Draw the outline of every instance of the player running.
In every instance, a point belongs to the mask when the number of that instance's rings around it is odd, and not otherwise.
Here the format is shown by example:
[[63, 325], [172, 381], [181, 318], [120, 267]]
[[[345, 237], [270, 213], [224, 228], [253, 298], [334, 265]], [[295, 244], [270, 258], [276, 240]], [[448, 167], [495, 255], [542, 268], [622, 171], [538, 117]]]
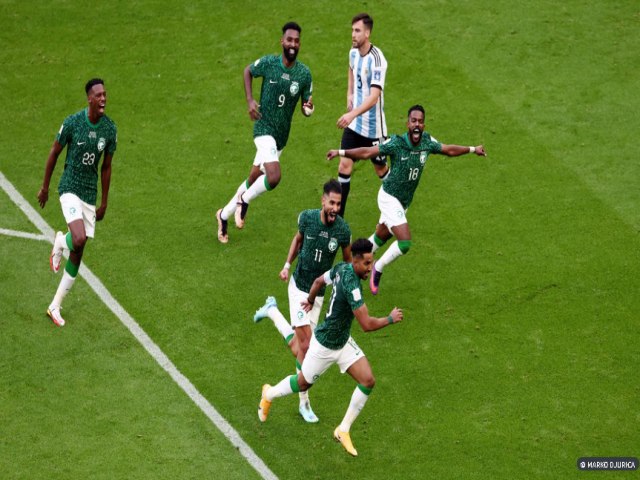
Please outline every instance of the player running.
[[[43, 209], [48, 200], [50, 180], [60, 154], [66, 145], [67, 151], [64, 169], [58, 188], [62, 209], [69, 231], [65, 234], [57, 232], [50, 258], [50, 267], [55, 273], [59, 271], [64, 248], [71, 251], [59, 287], [47, 311], [48, 315], [56, 325], [62, 326], [66, 323], [60, 312], [63, 299], [71, 288], [77, 276], [87, 239], [94, 237], [95, 222], [103, 219], [106, 211], [110, 184], [112, 159], [116, 149], [117, 139], [117, 131], [115, 123], [104, 113], [107, 99], [107, 94], [103, 80], [96, 78], [88, 81], [85, 87], [88, 103], [88, 107], [66, 118], [59, 130], [47, 159], [43, 183], [37, 195], [40, 205]], [[103, 154], [104, 158], [100, 169], [101, 189], [101, 205], [96, 209], [98, 165]]]
[[406, 216], [406, 212], [412, 201], [428, 157], [430, 153], [456, 156], [471, 153], [481, 156], [487, 156], [482, 145], [469, 147], [465, 146], [442, 144], [424, 131], [425, 121], [425, 111], [421, 105], [414, 105], [408, 110], [407, 132], [403, 135], [393, 135], [390, 140], [379, 146], [342, 150], [330, 150], [327, 154], [328, 161], [338, 156], [356, 159], [374, 158], [381, 154], [391, 158], [391, 171], [380, 187], [378, 195], [378, 205], [381, 215], [374, 234], [369, 238], [374, 245], [373, 253], [393, 236], [397, 238], [374, 265], [370, 281], [370, 287], [373, 294], [377, 294], [382, 274], [385, 267], [399, 257], [407, 253], [411, 246], [411, 234]]
[[274, 386], [264, 384], [258, 411], [259, 421], [266, 422], [272, 401], [276, 398], [309, 389], [324, 372], [333, 364], [338, 364], [341, 373], [347, 372], [357, 383], [346, 413], [341, 423], [334, 431], [334, 438], [339, 441], [349, 454], [357, 457], [357, 452], [352, 443], [350, 436], [350, 428], [365, 405], [375, 384], [375, 380], [369, 361], [349, 333], [354, 316], [365, 332], [381, 329], [403, 320], [402, 310], [395, 307], [388, 316], [378, 318], [370, 316], [363, 298], [360, 280], [367, 278], [371, 271], [373, 260], [371, 241], [364, 239], [358, 239], [351, 245], [352, 263], [341, 262], [315, 280], [309, 292], [308, 299], [302, 303], [306, 312], [311, 311], [317, 294], [329, 284], [333, 286], [331, 297], [325, 320], [315, 331], [299, 374], [287, 376]]
[[[311, 72], [307, 66], [297, 60], [300, 44], [301, 27], [295, 21], [283, 25], [281, 43], [283, 50], [282, 55], [267, 55], [260, 58], [245, 68], [243, 76], [249, 116], [255, 122], [253, 132], [257, 152], [248, 178], [241, 183], [236, 192], [226, 206], [216, 212], [218, 226], [217, 239], [222, 243], [228, 243], [228, 220], [235, 211], [235, 221], [237, 228], [243, 228], [248, 207], [251, 201], [263, 193], [274, 189], [281, 180], [281, 172], [279, 158], [288, 140], [292, 117], [298, 100], [302, 98], [302, 111], [305, 116], [309, 116], [313, 113]], [[253, 97], [252, 81], [254, 77], [263, 77], [259, 105]]]
[[[324, 299], [324, 287], [319, 291], [313, 304], [313, 308], [307, 313], [300, 304], [307, 299], [314, 280], [332, 266], [339, 247], [342, 249], [342, 255], [345, 262], [351, 262], [350, 242], [351, 234], [349, 226], [338, 214], [341, 203], [341, 185], [337, 180], [333, 179], [324, 184], [321, 209], [305, 210], [298, 216], [298, 232], [294, 235], [284, 266], [279, 275], [280, 279], [284, 281], [289, 280], [288, 292], [291, 326], [278, 309], [275, 297], [268, 297], [265, 304], [254, 314], [254, 321], [258, 322], [267, 317], [271, 319], [296, 358], [296, 368], [298, 372], [306, 354], [313, 331], [317, 326]], [[311, 408], [307, 390], [298, 394], [300, 398], [299, 411], [306, 422], [315, 423], [319, 420]], [[298, 261], [293, 275], [289, 278], [289, 269], [297, 257]]]

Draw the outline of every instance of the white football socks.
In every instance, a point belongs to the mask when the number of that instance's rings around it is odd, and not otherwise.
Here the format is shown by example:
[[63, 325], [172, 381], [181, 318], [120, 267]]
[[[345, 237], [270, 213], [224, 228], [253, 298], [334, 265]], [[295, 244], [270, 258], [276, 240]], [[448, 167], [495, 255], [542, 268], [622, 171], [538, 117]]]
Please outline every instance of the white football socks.
[[60, 307], [65, 296], [69, 292], [73, 285], [75, 281], [75, 277], [73, 277], [65, 270], [53, 300], [50, 306], [53, 307]]
[[380, 272], [382, 272], [385, 266], [389, 264], [395, 260], [403, 254], [398, 245], [398, 241], [394, 241], [385, 252], [382, 256], [375, 264], [375, 269]]
[[365, 405], [367, 401], [369, 396], [361, 391], [359, 387], [356, 387], [354, 391], [348, 408], [344, 418], [341, 423], [339, 427], [340, 431], [349, 432], [351, 426], [358, 416], [360, 412]]

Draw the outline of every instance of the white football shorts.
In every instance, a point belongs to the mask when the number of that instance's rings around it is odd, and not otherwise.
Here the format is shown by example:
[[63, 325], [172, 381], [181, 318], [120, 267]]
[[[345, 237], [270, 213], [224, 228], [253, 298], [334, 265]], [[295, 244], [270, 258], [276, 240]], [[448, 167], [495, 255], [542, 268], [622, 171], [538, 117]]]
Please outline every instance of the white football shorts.
[[313, 309], [309, 312], [305, 312], [300, 303], [308, 298], [308, 293], [297, 288], [293, 275], [291, 275], [288, 287], [288, 293], [290, 314], [291, 324], [293, 328], [303, 326], [310, 325], [312, 330], [316, 328], [323, 304], [324, 297], [317, 296], [314, 302]]
[[307, 383], [313, 384], [331, 365], [337, 364], [340, 370], [343, 374], [357, 361], [365, 357], [364, 352], [359, 348], [354, 339], [350, 336], [344, 347], [339, 350], [333, 350], [325, 347], [320, 344], [314, 335], [310, 341], [310, 345], [302, 365], [302, 373]]
[[60, 196], [60, 201], [63, 213], [67, 224], [77, 220], [83, 220], [86, 236], [90, 238], [94, 237], [96, 218], [96, 207], [87, 203], [82, 201], [79, 197], [71, 193], [65, 193]]
[[276, 141], [272, 136], [266, 135], [254, 137], [254, 142], [256, 146], [257, 150], [253, 165], [259, 167], [263, 171], [263, 163], [279, 162], [279, 158], [283, 150], [277, 150]]
[[390, 229], [393, 227], [407, 223], [406, 212], [399, 200], [395, 197], [385, 192], [381, 186], [379, 190], [377, 200], [379, 209], [381, 213], [379, 223], [386, 225]]

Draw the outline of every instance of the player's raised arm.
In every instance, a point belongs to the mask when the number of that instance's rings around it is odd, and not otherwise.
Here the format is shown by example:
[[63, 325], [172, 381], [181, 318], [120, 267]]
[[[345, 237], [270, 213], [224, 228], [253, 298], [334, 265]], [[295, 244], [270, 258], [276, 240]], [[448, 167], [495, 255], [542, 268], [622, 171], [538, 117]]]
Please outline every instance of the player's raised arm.
[[341, 149], [328, 151], [326, 159], [331, 160], [337, 156], [344, 157], [352, 159], [369, 159], [377, 157], [379, 154], [379, 146], [374, 146], [370, 147], [363, 147], [345, 150]]
[[483, 145], [473, 146], [468, 146], [452, 145], [442, 144], [442, 148], [440, 153], [451, 157], [454, 156], [458, 156], [470, 153], [474, 153], [479, 156], [486, 156], [486, 153], [484, 149]]

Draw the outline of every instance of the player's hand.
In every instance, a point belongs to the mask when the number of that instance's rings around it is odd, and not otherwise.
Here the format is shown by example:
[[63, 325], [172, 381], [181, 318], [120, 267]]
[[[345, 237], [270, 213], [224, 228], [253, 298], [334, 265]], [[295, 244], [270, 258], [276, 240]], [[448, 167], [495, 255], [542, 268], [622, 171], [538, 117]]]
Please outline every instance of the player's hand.
[[483, 156], [486, 157], [487, 155], [484, 149], [484, 145], [480, 145], [475, 147], [475, 154], [479, 156]]
[[96, 210], [96, 221], [101, 221], [104, 217], [106, 212], [107, 206], [104, 204], [103, 204], [98, 208]]
[[43, 187], [38, 191], [37, 197], [41, 208], [44, 208], [48, 200], [48, 190]]
[[309, 313], [312, 309], [313, 305], [310, 303], [309, 303], [308, 299], [306, 299], [301, 302], [300, 303], [301, 306], [303, 310], [307, 313]]
[[403, 319], [403, 314], [402, 309], [398, 308], [399, 307], [394, 307], [390, 314], [393, 320], [393, 323], [397, 323], [402, 321]]
[[248, 102], [248, 112], [250, 117], [253, 121], [257, 120], [261, 118], [261, 114], [259, 110], [260, 106], [253, 98]]
[[288, 268], [284, 268], [280, 271], [279, 276], [279, 278], [283, 281], [287, 281], [289, 277], [289, 270]]
[[350, 112], [343, 114], [338, 120], [337, 123], [338, 128], [343, 129], [347, 127], [352, 122], [353, 118], [353, 117]]
[[338, 150], [331, 150], [327, 152], [327, 154], [326, 159], [329, 161], [338, 156], [339, 156], [339, 154]]

